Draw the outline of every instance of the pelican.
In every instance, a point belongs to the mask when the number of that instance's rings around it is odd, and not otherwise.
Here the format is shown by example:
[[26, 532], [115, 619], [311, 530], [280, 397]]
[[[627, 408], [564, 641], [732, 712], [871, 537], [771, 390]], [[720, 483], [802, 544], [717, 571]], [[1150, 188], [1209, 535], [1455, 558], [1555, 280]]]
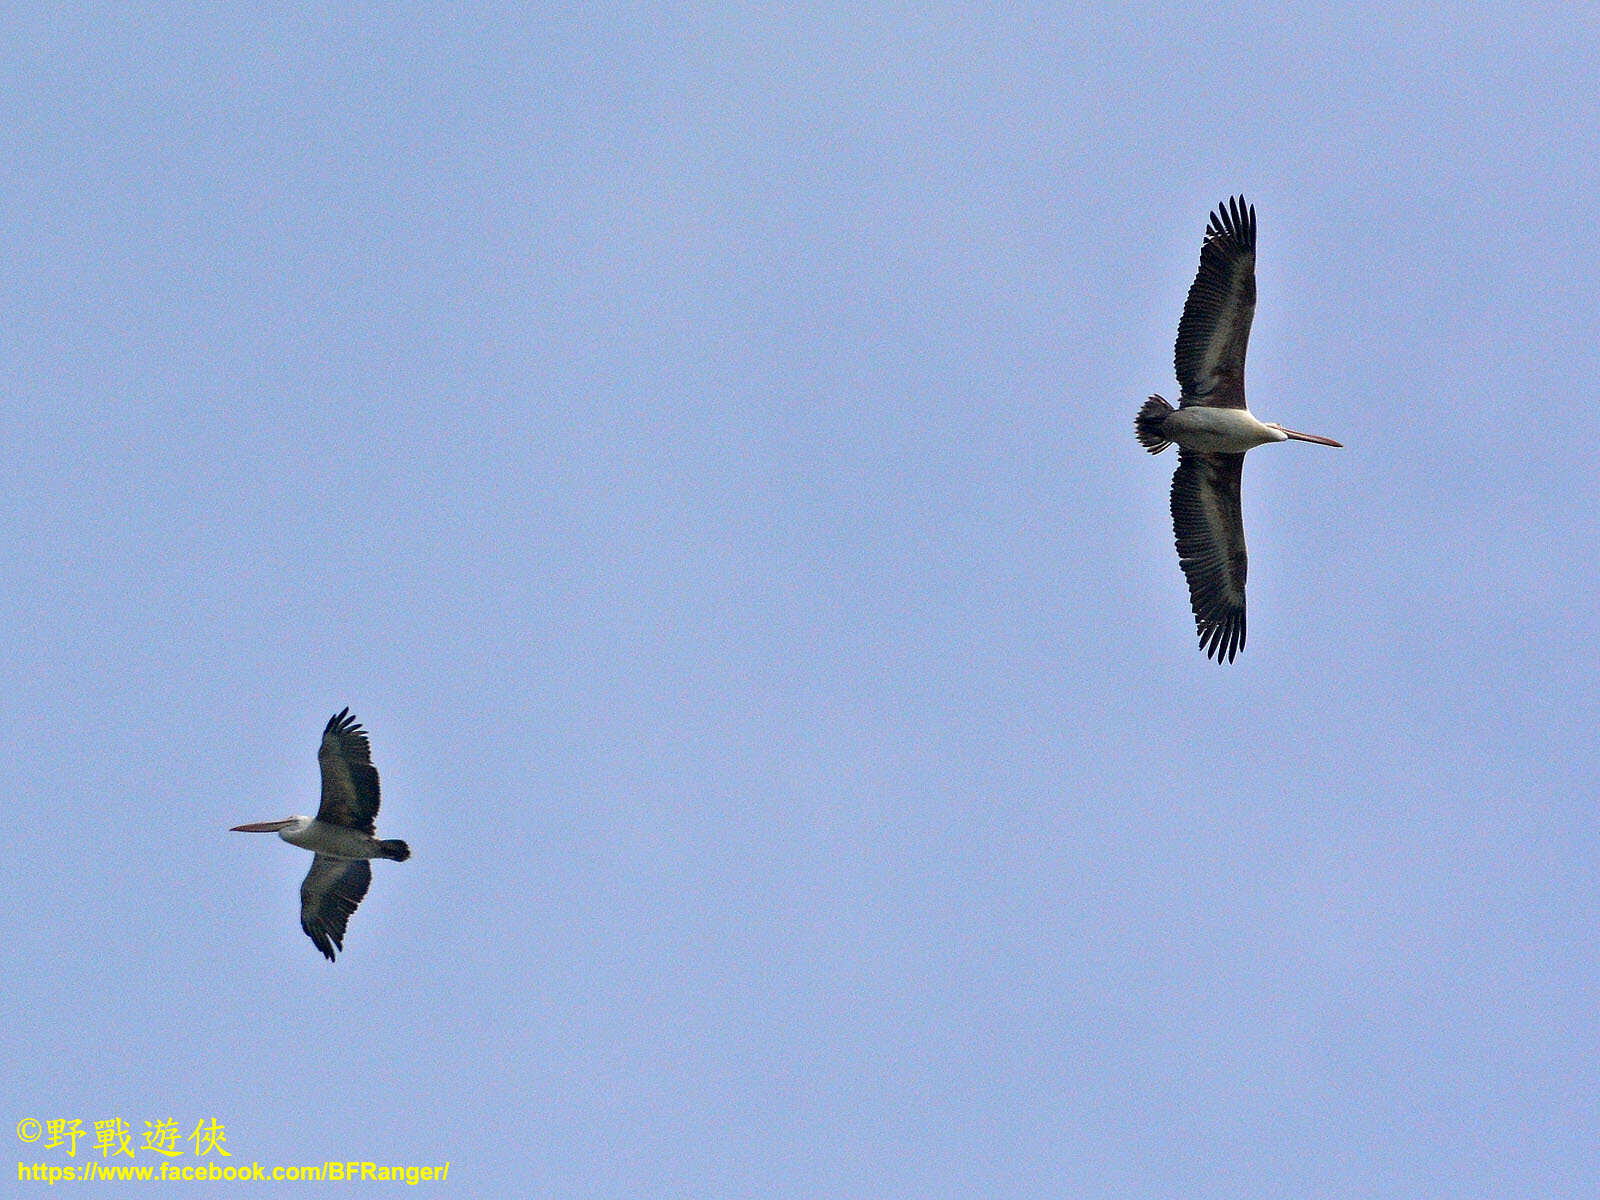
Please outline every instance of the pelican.
[[301, 926], [318, 950], [331, 962], [342, 945], [347, 923], [368, 890], [372, 874], [367, 860], [379, 858], [405, 862], [411, 855], [406, 841], [377, 839], [374, 822], [380, 805], [378, 773], [372, 764], [368, 736], [346, 707], [327, 721], [318, 754], [322, 780], [321, 802], [316, 818], [297, 815], [285, 819], [235, 826], [230, 831], [277, 834], [286, 842], [315, 852], [313, 863], [301, 887]]
[[1245, 591], [1247, 560], [1240, 497], [1242, 466], [1246, 451], [1267, 443], [1297, 440], [1340, 448], [1338, 441], [1259, 421], [1247, 411], [1244, 389], [1244, 365], [1255, 299], [1256, 213], [1240, 195], [1219, 206], [1208, 222], [1198, 272], [1188, 294], [1175, 345], [1175, 367], [1182, 394], [1176, 410], [1159, 395], [1149, 397], [1136, 416], [1136, 438], [1153, 455], [1176, 442], [1180, 456], [1171, 489], [1171, 506], [1180, 565], [1187, 578], [1201, 648], [1217, 662], [1232, 661], [1245, 642]]

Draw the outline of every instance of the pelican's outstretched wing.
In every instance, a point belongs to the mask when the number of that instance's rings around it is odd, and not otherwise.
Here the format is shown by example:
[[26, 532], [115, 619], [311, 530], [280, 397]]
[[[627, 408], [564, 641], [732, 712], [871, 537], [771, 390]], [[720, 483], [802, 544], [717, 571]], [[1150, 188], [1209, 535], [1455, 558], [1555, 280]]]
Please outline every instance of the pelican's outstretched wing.
[[1256, 299], [1255, 274], [1256, 226], [1254, 209], [1239, 196], [1218, 208], [1208, 222], [1198, 273], [1188, 294], [1175, 345], [1175, 370], [1182, 389], [1182, 403], [1245, 408], [1243, 377], [1248, 340]]
[[301, 923], [304, 931], [324, 956], [334, 962], [336, 950], [342, 950], [342, 944], [349, 917], [355, 912], [370, 886], [371, 870], [368, 861], [361, 859], [337, 859], [317, 854], [301, 888]]
[[1245, 643], [1245, 591], [1247, 560], [1240, 496], [1244, 453], [1199, 453], [1182, 450], [1172, 484], [1171, 503], [1177, 551], [1188, 582], [1201, 647], [1219, 663], [1232, 660]]
[[380, 806], [379, 776], [371, 761], [370, 744], [366, 733], [346, 708], [330, 719], [325, 729], [318, 755], [322, 778], [322, 791], [317, 820], [371, 834], [375, 833], [375, 818]]

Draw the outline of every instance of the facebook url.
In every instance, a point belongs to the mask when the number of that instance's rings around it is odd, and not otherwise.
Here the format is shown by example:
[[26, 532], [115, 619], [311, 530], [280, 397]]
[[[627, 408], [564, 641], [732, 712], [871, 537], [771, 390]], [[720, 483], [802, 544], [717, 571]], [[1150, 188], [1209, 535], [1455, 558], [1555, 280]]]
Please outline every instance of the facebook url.
[[437, 1167], [392, 1166], [371, 1162], [330, 1162], [309, 1166], [277, 1166], [265, 1169], [258, 1161], [245, 1165], [219, 1165], [214, 1161], [196, 1165], [180, 1165], [165, 1161], [154, 1164], [121, 1164], [90, 1160], [79, 1163], [18, 1163], [18, 1181], [51, 1184], [81, 1180], [128, 1181], [218, 1180], [276, 1182], [322, 1182], [353, 1181], [415, 1185], [427, 1182], [446, 1182], [450, 1165], [448, 1161]]

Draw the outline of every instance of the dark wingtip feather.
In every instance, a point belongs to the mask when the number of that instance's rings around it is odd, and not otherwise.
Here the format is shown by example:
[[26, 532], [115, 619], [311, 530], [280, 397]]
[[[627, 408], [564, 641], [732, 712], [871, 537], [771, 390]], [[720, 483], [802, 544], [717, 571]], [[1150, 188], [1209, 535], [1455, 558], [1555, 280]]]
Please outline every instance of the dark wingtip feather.
[[317, 949], [330, 962], [336, 961], [336, 951], [342, 950], [342, 934], [328, 929], [319, 922], [314, 925], [302, 919], [301, 923], [303, 932], [307, 935]]
[[348, 735], [354, 735], [365, 736], [365, 731], [357, 719], [350, 715], [350, 710], [347, 706], [331, 717], [325, 727], [324, 734], [333, 733], [341, 736]]
[[1242, 249], [1253, 251], [1256, 246], [1256, 220], [1254, 208], [1240, 194], [1220, 204], [1210, 217], [1206, 232], [1206, 241], [1221, 240], [1230, 241]]
[[1245, 614], [1242, 609], [1228, 616], [1220, 618], [1197, 618], [1200, 647], [1208, 657], [1219, 664], [1232, 663], [1245, 644]]
[[330, 718], [324, 732], [324, 739], [331, 735], [337, 739], [342, 753], [354, 765], [370, 765], [371, 747], [367, 732], [357, 719], [351, 715], [348, 706]]

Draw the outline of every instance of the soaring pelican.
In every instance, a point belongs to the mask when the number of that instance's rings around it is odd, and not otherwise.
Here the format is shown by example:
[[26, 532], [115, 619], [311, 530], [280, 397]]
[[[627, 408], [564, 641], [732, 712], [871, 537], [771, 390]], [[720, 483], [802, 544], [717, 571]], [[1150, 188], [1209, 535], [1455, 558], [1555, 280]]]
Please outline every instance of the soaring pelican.
[[1182, 392], [1177, 410], [1159, 395], [1146, 400], [1136, 417], [1136, 439], [1153, 455], [1175, 442], [1180, 452], [1171, 490], [1171, 507], [1180, 564], [1187, 578], [1201, 647], [1219, 663], [1232, 660], [1245, 643], [1245, 591], [1247, 560], [1240, 497], [1244, 453], [1259, 445], [1293, 439], [1340, 448], [1341, 442], [1259, 421], [1247, 411], [1244, 390], [1244, 363], [1256, 298], [1255, 277], [1256, 224], [1254, 208], [1240, 196], [1220, 205], [1207, 224], [1199, 269], [1186, 301], [1175, 345], [1175, 368]]
[[342, 945], [347, 923], [365, 895], [372, 879], [368, 859], [379, 858], [405, 862], [411, 855], [406, 841], [377, 839], [374, 821], [380, 805], [378, 773], [372, 764], [368, 736], [346, 707], [327, 722], [318, 753], [322, 779], [321, 803], [316, 818], [296, 815], [282, 820], [240, 825], [230, 831], [276, 833], [286, 842], [315, 852], [313, 863], [301, 887], [301, 926], [320, 952], [331, 962]]

